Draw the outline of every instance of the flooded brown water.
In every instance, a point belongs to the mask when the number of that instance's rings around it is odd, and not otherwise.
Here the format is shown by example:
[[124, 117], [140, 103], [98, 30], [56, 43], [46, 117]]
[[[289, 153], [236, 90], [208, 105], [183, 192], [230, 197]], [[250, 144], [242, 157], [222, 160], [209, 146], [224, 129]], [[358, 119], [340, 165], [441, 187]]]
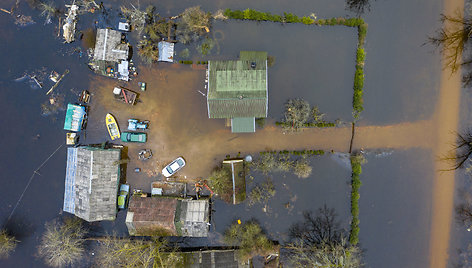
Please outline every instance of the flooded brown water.
[[[348, 152], [351, 135], [351, 126], [325, 129], [311, 129], [293, 134], [285, 134], [272, 123], [281, 117], [282, 105], [288, 97], [303, 97], [328, 114], [330, 119], [350, 120], [356, 34], [350, 29], [341, 27], [311, 28], [300, 25], [282, 25], [267, 23], [235, 22], [215, 22], [213, 30], [224, 33], [224, 38], [208, 58], [234, 59], [241, 48], [267, 50], [276, 57], [276, 65], [269, 69], [270, 117], [265, 126], [254, 134], [233, 134], [224, 125], [224, 120], [212, 120], [207, 118], [205, 97], [197, 91], [204, 87], [204, 71], [178, 65], [160, 64], [151, 68], [139, 66], [139, 79], [126, 84], [91, 74], [80, 59], [70, 51], [81, 44], [65, 45], [55, 37], [54, 24], [43, 25], [44, 19], [22, 2], [25, 12], [38, 22], [26, 28], [15, 27], [10, 17], [0, 14], [0, 36], [7, 42], [0, 42], [2, 64], [0, 68], [1, 110], [5, 116], [1, 120], [4, 129], [0, 135], [8, 153], [1, 156], [0, 169], [3, 173], [4, 197], [1, 202], [1, 217], [7, 217], [33, 170], [64, 140], [62, 128], [63, 113], [47, 117], [40, 116], [39, 104], [47, 100], [43, 92], [12, 81], [39, 65], [62, 72], [66, 67], [72, 71], [57, 91], [65, 95], [66, 102], [75, 102], [78, 90], [89, 89], [92, 93], [92, 109], [84, 143], [101, 143], [109, 138], [104, 123], [105, 114], [111, 112], [117, 117], [121, 130], [125, 130], [127, 118], [150, 119], [149, 142], [144, 145], [133, 144], [129, 146], [128, 180], [136, 187], [146, 190], [165, 164], [181, 154], [188, 160], [188, 165], [180, 172], [179, 179], [188, 180], [205, 175], [228, 154], [254, 154], [266, 150], [303, 149], [320, 149]], [[442, 1], [374, 1], [371, 12], [364, 15], [368, 24], [366, 74], [365, 109], [356, 131], [354, 149], [395, 149], [400, 155], [368, 163], [363, 178], [365, 182], [361, 199], [361, 223], [371, 227], [361, 229], [361, 243], [368, 244], [366, 260], [373, 267], [381, 262], [383, 254], [398, 255], [400, 267], [411, 267], [446, 267], [452, 213], [453, 175], [444, 173], [431, 173], [441, 168], [441, 163], [436, 163], [437, 156], [448, 150], [454, 136], [449, 133], [456, 129], [458, 82], [444, 72], [441, 77], [441, 92], [439, 86], [440, 67], [436, 56], [426, 47], [421, 47], [427, 36], [437, 28]], [[44, 223], [59, 216], [62, 205], [65, 161], [65, 151], [60, 151], [35, 179], [18, 209], [14, 224], [22, 242], [11, 259], [1, 261], [1, 267], [38, 267], [42, 265], [34, 256]], [[271, 237], [285, 237], [284, 228], [304, 210], [321, 206], [323, 202], [337, 208], [344, 220], [348, 219], [348, 170], [339, 170], [330, 156], [314, 160], [314, 177], [291, 184], [290, 191], [278, 184], [282, 202], [271, 200], [272, 213], [270, 217], [261, 218], [265, 227], [276, 232]], [[274, 13], [293, 12], [299, 15], [308, 15], [313, 11], [318, 17], [351, 16], [344, 8], [344, 0], [251, 1], [203, 0], [197, 2], [164, 0], [157, 2], [140, 0], [141, 8], [152, 2], [162, 15], [175, 15], [190, 5], [201, 5], [204, 10], [214, 11], [220, 8], [253, 8]], [[149, 90], [140, 94], [142, 102], [133, 107], [113, 101], [111, 91], [119, 83], [138, 92], [137, 81], [147, 81]], [[221, 205], [216, 213], [216, 231], [221, 232], [232, 219], [242, 214], [247, 218], [260, 215], [260, 207], [251, 210], [241, 207], [226, 211]], [[96, 224], [104, 230], [125, 231], [122, 212], [116, 222]], [[154, 158], [148, 162], [137, 162], [137, 151], [142, 148], [153, 148]], [[423, 256], [404, 254], [404, 239], [416, 239], [407, 249], [418, 250]], [[298, 193], [294, 212], [283, 209], [284, 203]], [[400, 222], [393, 233], [383, 225], [389, 217]], [[399, 239], [383, 240], [377, 235], [384, 231]], [[122, 0], [105, 1], [106, 6], [117, 8]], [[93, 22], [83, 18], [79, 27], [90, 28]], [[436, 194], [431, 195], [430, 183], [434, 176]], [[280, 183], [292, 179], [276, 173]], [[131, 172], [136, 166], [143, 169], [141, 175]], [[409, 224], [402, 219], [414, 216], [414, 223]], [[378, 208], [388, 207], [391, 211], [368, 208], [373, 204]], [[419, 229], [429, 221], [434, 223], [430, 228]], [[427, 208], [433, 199], [432, 218]], [[10, 6], [14, 1], [7, 0], [0, 5]], [[387, 250], [386, 243], [391, 244], [392, 251]], [[191, 47], [193, 55], [197, 58], [195, 49]], [[401, 207], [394, 201], [403, 201]], [[39, 133], [41, 139], [33, 139]], [[378, 222], [372, 215], [383, 220]], [[20, 150], [20, 145], [29, 149]]]
[[[451, 227], [453, 216], [454, 188], [455, 176], [455, 172], [441, 172], [441, 170], [448, 169], [447, 163], [440, 161], [435, 161], [435, 167], [436, 171], [434, 183], [433, 198], [433, 215], [432, 220], [430, 249], [431, 261], [431, 267], [446, 267], [448, 259]], [[449, 70], [445, 68], [441, 74], [441, 80], [440, 95], [435, 116], [436, 141], [433, 146], [435, 155], [440, 156], [446, 155], [450, 150], [456, 139], [455, 132], [458, 132], [459, 113], [461, 90], [461, 70], [459, 69], [456, 73], [451, 75]], [[463, 10], [464, 4], [464, 0], [446, 0], [444, 4], [444, 14], [450, 14]]]

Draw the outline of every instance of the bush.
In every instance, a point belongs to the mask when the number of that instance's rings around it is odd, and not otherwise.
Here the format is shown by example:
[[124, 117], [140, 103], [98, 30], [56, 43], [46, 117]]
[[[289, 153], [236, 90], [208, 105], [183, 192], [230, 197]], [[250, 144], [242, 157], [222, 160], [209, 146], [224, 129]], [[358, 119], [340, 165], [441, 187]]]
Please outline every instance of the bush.
[[351, 245], [356, 245], [359, 240], [358, 236], [359, 232], [359, 205], [358, 201], [360, 197], [359, 190], [361, 185], [360, 176], [361, 172], [362, 174], [362, 169], [361, 165], [365, 162], [365, 158], [360, 153], [356, 155], [352, 155], [350, 159], [351, 160], [352, 174], [352, 179], [351, 186], [352, 190], [351, 195], [351, 215], [352, 213], [351, 230], [349, 240]]
[[301, 21], [303, 24], [310, 25], [315, 23], [315, 20], [306, 16], [302, 17]]
[[228, 245], [238, 245], [239, 247], [238, 256], [240, 260], [244, 262], [251, 258], [255, 256], [265, 256], [275, 251], [276, 247], [274, 243], [268, 239], [266, 235], [262, 231], [261, 227], [257, 223], [249, 222], [241, 225], [239, 224], [234, 224], [229, 227], [224, 234], [224, 242]]
[[296, 175], [300, 178], [307, 178], [311, 175], [312, 171], [312, 167], [311, 167], [306, 159], [301, 159], [296, 161], [293, 167], [293, 171], [295, 175]]
[[276, 192], [275, 188], [271, 179], [267, 177], [267, 180], [263, 183], [261, 185], [257, 185], [253, 188], [249, 194], [249, 206], [252, 206], [258, 203], [265, 204], [269, 201], [268, 200], [274, 196]]
[[231, 172], [228, 168], [222, 167], [216, 167], [212, 172], [208, 178], [208, 184], [210, 188], [224, 200], [229, 200], [232, 193], [233, 192], [232, 187]]
[[10, 255], [15, 249], [18, 242], [13, 236], [9, 235], [7, 231], [4, 229], [0, 231], [0, 259], [5, 259], [9, 257]]

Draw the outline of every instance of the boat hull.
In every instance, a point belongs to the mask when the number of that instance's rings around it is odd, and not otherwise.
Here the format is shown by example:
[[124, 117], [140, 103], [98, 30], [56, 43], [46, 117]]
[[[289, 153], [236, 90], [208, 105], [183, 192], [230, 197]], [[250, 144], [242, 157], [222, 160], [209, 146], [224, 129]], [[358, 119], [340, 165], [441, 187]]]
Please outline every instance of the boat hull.
[[113, 115], [109, 114], [107, 114], [106, 117], [106, 124], [108, 132], [112, 140], [119, 139], [120, 137], [120, 133], [118, 125]]

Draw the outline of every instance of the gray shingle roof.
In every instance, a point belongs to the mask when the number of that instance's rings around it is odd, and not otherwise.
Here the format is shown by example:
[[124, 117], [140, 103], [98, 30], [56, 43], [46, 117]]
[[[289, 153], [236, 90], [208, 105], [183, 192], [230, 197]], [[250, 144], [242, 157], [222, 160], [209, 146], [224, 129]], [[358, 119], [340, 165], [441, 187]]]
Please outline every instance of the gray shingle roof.
[[99, 60], [104, 61], [118, 62], [122, 60], [128, 60], [129, 49], [128, 45], [121, 43], [121, 39], [122, 33], [118, 31], [107, 29], [98, 29], [97, 31], [95, 48], [94, 49], [94, 60], [97, 61]]
[[[120, 149], [101, 149], [88, 147], [68, 148], [68, 155], [73, 153], [74, 157], [68, 157], [68, 162], [66, 174], [66, 190], [64, 200], [64, 211], [70, 212], [87, 221], [114, 220], [116, 216], [116, 207], [119, 178], [119, 164], [116, 162], [120, 160]], [[66, 200], [73, 200], [74, 204], [66, 207]], [[72, 172], [70, 168], [76, 168]]]

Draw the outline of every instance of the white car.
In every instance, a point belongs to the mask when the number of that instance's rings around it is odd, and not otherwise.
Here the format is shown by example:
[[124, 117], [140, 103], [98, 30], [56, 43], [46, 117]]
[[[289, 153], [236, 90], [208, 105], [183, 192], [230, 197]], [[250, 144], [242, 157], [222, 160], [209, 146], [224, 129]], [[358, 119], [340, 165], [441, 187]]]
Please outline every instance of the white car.
[[185, 166], [185, 160], [181, 157], [179, 157], [173, 161], [165, 167], [163, 168], [162, 173], [165, 177], [169, 177], [171, 176], [181, 169], [181, 168]]

